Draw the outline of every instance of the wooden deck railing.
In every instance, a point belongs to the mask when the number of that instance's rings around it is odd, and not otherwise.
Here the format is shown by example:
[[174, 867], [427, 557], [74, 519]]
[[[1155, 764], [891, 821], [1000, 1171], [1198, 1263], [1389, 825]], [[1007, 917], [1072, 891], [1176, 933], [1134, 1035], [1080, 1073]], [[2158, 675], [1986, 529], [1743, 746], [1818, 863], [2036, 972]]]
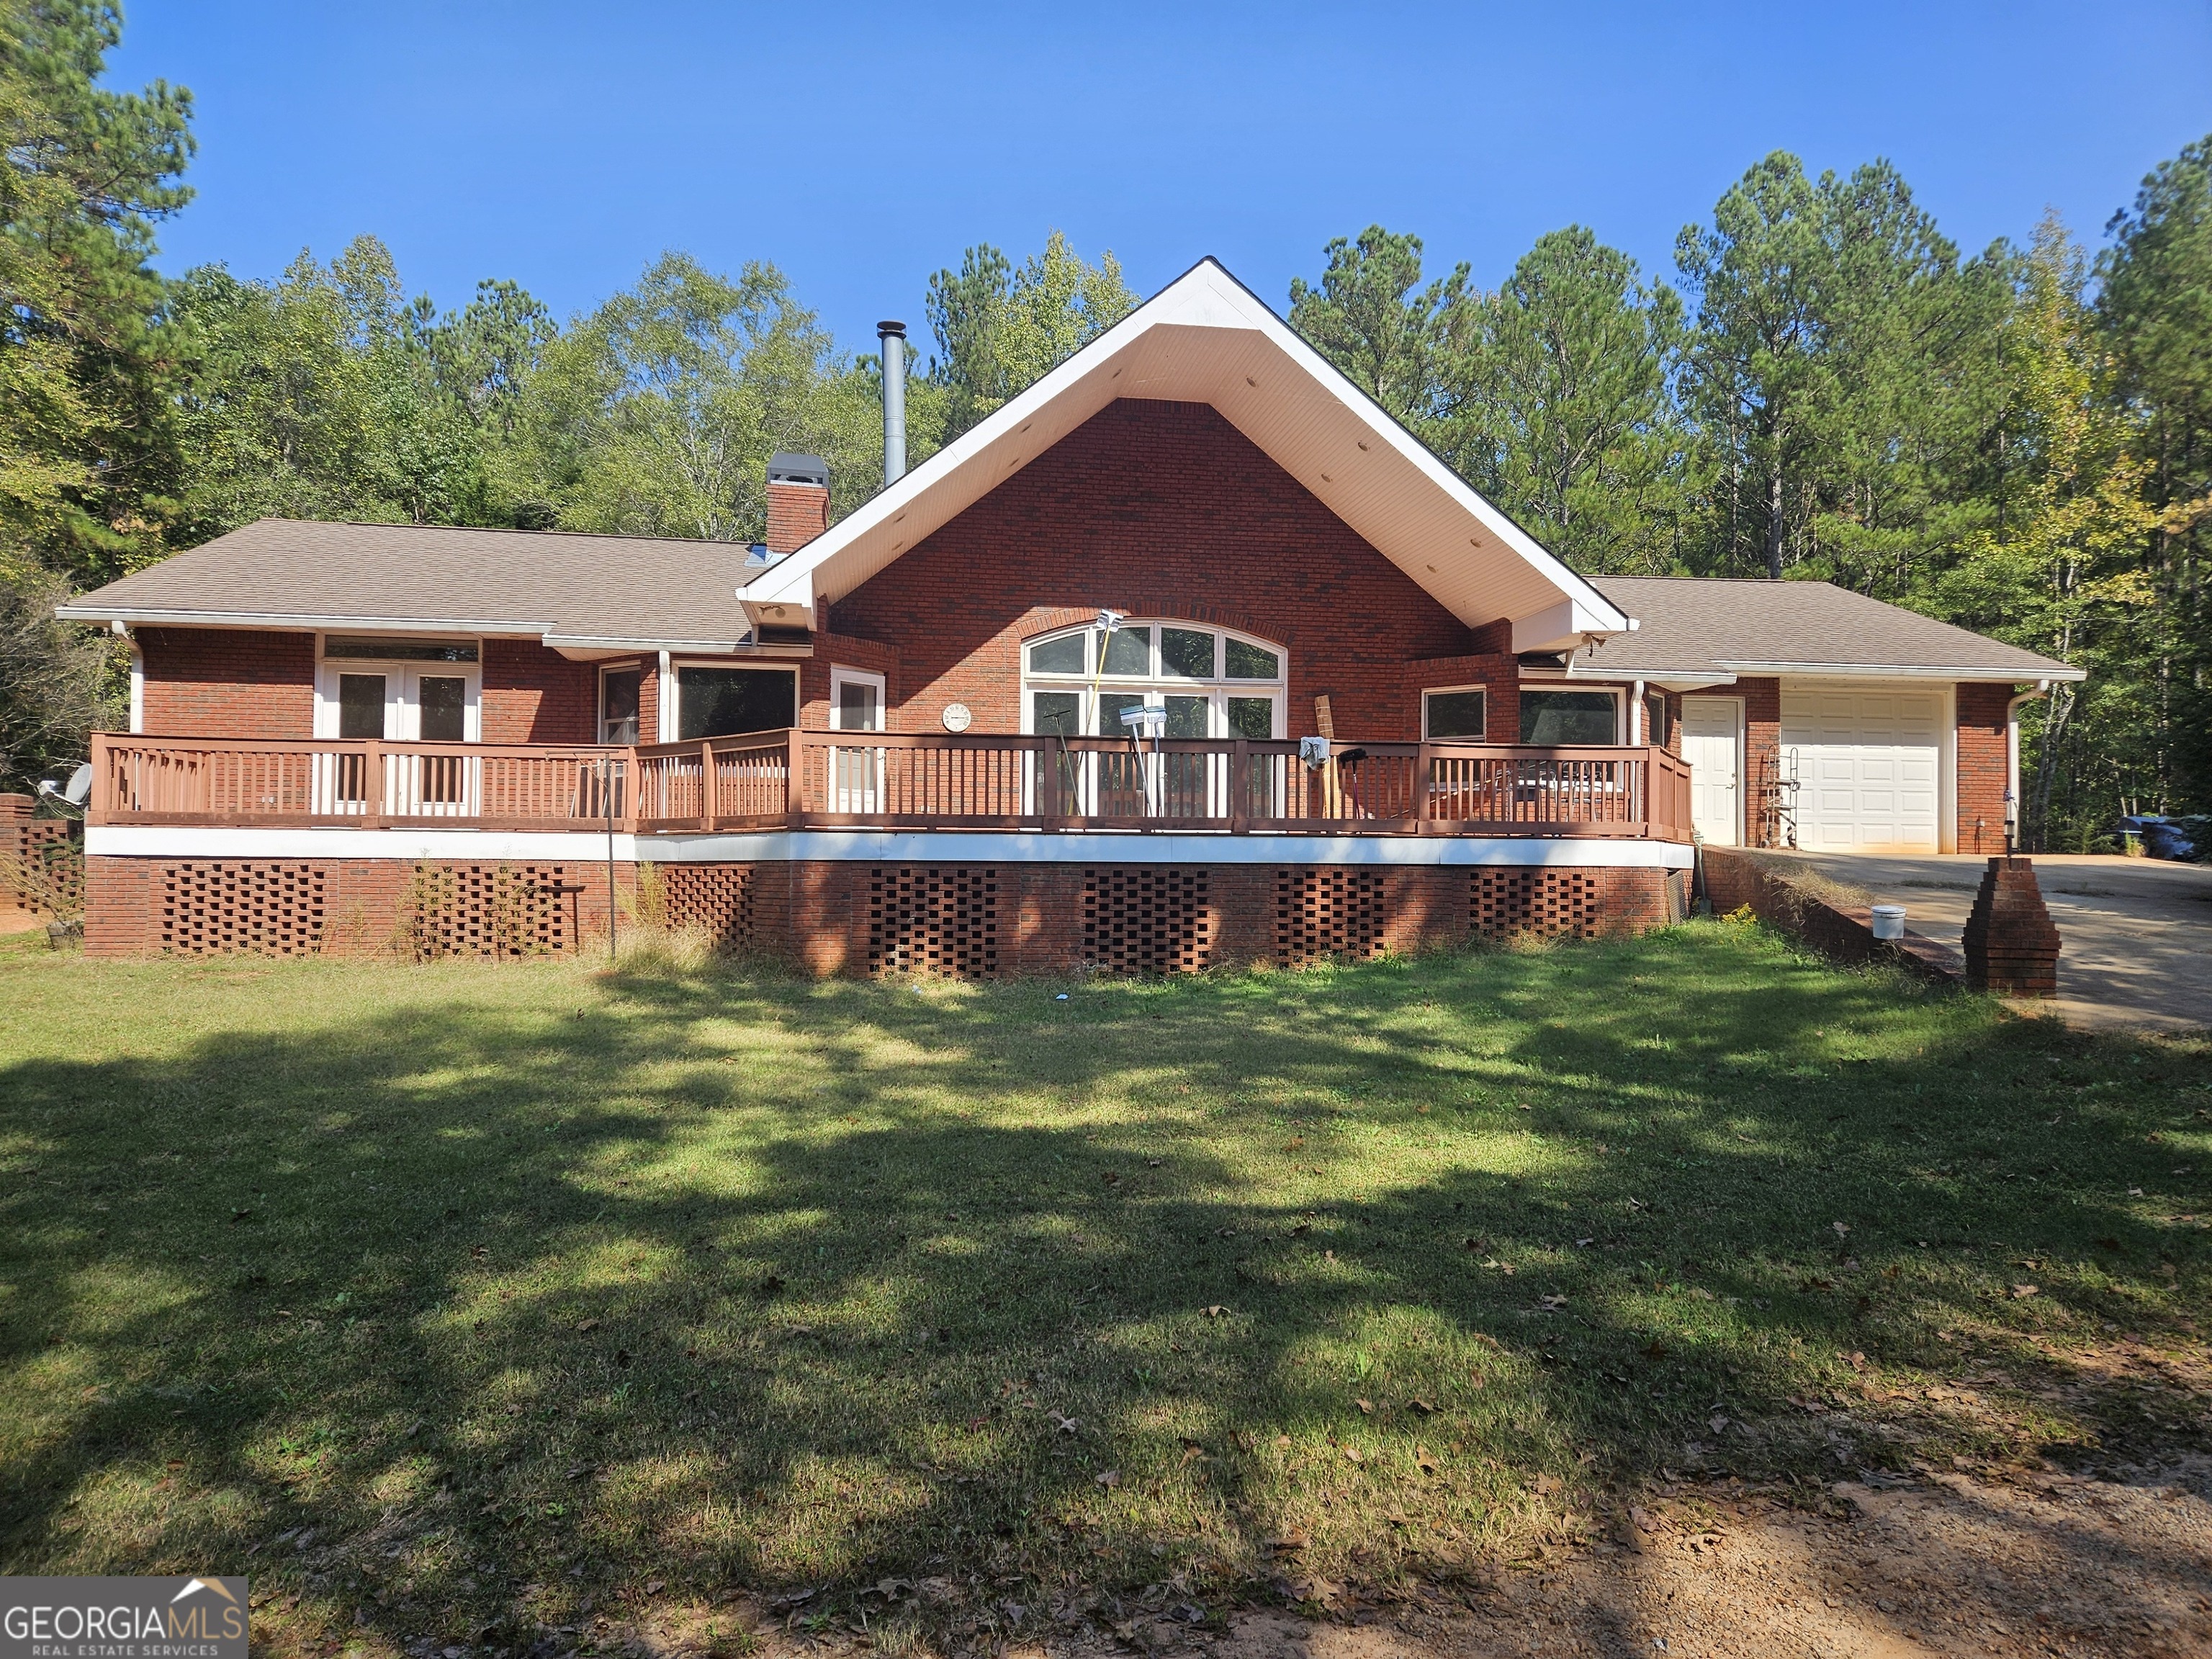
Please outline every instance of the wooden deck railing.
[[1153, 831], [1690, 839], [1690, 770], [1680, 758], [1653, 747], [1543, 747], [1448, 743], [1338, 744], [1326, 765], [1307, 766], [1294, 741], [1169, 739], [1136, 750], [1127, 740], [978, 734], [883, 734], [789, 731], [676, 744], [623, 747], [95, 737], [93, 824], [409, 826], [529, 830], [615, 829], [641, 834], [803, 828]]

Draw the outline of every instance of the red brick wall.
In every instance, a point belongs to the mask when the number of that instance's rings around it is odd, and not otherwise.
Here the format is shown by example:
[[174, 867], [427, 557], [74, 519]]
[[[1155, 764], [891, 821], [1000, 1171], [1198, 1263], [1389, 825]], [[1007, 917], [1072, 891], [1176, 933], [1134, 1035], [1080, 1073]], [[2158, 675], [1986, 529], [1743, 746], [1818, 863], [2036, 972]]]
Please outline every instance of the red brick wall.
[[1519, 743], [1519, 665], [1512, 653], [1502, 652], [1419, 660], [1407, 665], [1405, 690], [1407, 709], [1402, 719], [1411, 721], [1411, 736], [1420, 737], [1422, 694], [1427, 690], [1482, 685], [1486, 690], [1486, 738], [1492, 743], [1516, 744]]
[[314, 641], [312, 634], [173, 628], [144, 628], [137, 631], [143, 672], [143, 729], [148, 735], [288, 738], [313, 738]]
[[796, 550], [827, 528], [830, 496], [828, 489], [816, 485], [771, 481], [767, 485], [767, 518], [764, 544], [773, 552], [785, 555]]
[[1735, 695], [1742, 696], [1746, 706], [1744, 805], [1747, 845], [1765, 845], [1761, 806], [1765, 782], [1779, 775], [1779, 679], [1772, 678], [1747, 678], [1740, 679], [1732, 689]]
[[1418, 696], [1408, 670], [1415, 660], [1462, 657], [1497, 643], [1494, 629], [1484, 641], [1346, 526], [1208, 405], [1122, 399], [1107, 409], [832, 608], [834, 631], [896, 645], [902, 656], [902, 691], [890, 725], [899, 732], [935, 730], [947, 702], [967, 702], [981, 732], [1019, 730], [1019, 643], [1063, 614], [1071, 620], [1109, 606], [1137, 615], [1217, 621], [1281, 643], [1288, 652], [1288, 736], [1314, 732], [1313, 696], [1328, 693], [1339, 738], [1409, 740], [1419, 737]]
[[1957, 851], [1962, 854], [2002, 854], [2004, 850], [2004, 793], [2007, 784], [2007, 706], [2015, 690], [2010, 684], [1960, 683], [1956, 687], [1957, 716], [1956, 750]]
[[596, 741], [599, 664], [572, 661], [534, 641], [493, 639], [483, 641], [481, 650], [481, 731], [483, 742], [500, 744], [580, 744]]
[[[851, 638], [833, 634], [817, 633], [813, 636], [814, 656], [801, 664], [801, 725], [808, 729], [823, 730], [831, 727], [830, 672], [833, 666], [881, 673], [884, 678], [884, 703], [886, 710], [896, 706], [900, 697], [901, 653], [894, 647], [872, 640]], [[887, 722], [887, 729], [905, 730], [893, 722]]]

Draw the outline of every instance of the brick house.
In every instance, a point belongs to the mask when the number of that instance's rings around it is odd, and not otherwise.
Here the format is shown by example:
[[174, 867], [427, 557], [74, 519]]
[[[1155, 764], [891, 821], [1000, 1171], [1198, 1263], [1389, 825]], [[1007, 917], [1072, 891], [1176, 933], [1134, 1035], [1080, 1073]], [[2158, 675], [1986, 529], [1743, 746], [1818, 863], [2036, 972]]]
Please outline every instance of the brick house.
[[82, 598], [61, 614], [114, 629], [133, 648], [131, 732], [99, 737], [87, 838], [88, 945], [99, 951], [575, 949], [642, 880], [649, 903], [822, 971], [1157, 969], [1399, 948], [1516, 929], [1582, 933], [1649, 926], [1680, 912], [1694, 836], [1714, 842], [1980, 851], [2002, 848], [2018, 703], [2079, 670], [1822, 584], [1581, 578], [1469, 488], [1209, 259], [926, 463], [830, 526], [828, 475], [811, 456], [775, 457], [765, 545], [441, 527], [259, 522]]

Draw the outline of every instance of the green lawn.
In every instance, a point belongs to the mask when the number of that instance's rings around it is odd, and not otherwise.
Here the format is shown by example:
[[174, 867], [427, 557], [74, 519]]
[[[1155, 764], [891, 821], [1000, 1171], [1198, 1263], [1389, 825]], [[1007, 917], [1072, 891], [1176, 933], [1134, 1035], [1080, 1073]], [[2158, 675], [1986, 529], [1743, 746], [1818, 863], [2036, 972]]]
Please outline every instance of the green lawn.
[[0, 962], [0, 1571], [252, 1571], [264, 1628], [297, 1649], [386, 1650], [422, 1638], [507, 1649], [643, 1599], [820, 1586], [807, 1616], [854, 1615], [860, 1584], [924, 1580], [929, 1620], [1004, 1626], [1071, 1594], [1170, 1583], [1206, 1607], [1260, 1586], [1313, 1597], [1348, 1579], [1384, 1590], [1595, 1535], [1639, 1482], [1722, 1470], [1813, 1494], [1848, 1471], [1955, 1458], [2107, 1463], [2205, 1439], [2201, 1416], [2112, 1360], [2125, 1342], [2202, 1364], [2212, 1060], [2203, 1044], [2086, 1038], [1974, 999], [1818, 964], [1757, 928], [1701, 922], [1632, 942], [1160, 983], [818, 984], [745, 970], [599, 975], [581, 967], [89, 962], [18, 948]]

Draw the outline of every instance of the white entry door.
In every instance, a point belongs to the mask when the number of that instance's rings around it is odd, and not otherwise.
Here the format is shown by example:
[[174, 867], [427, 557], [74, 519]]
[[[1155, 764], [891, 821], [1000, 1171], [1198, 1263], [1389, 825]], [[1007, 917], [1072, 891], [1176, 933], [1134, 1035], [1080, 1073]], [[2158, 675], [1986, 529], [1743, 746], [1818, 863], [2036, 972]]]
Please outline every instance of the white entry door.
[[1794, 774], [1796, 845], [1804, 848], [1935, 854], [1938, 850], [1943, 696], [1937, 690], [1784, 685], [1782, 690], [1780, 736], [1785, 777]]
[[1702, 841], [1711, 845], [1735, 846], [1741, 842], [1741, 747], [1743, 699], [1726, 696], [1686, 696], [1682, 700], [1682, 755], [1692, 769], [1692, 825]]

